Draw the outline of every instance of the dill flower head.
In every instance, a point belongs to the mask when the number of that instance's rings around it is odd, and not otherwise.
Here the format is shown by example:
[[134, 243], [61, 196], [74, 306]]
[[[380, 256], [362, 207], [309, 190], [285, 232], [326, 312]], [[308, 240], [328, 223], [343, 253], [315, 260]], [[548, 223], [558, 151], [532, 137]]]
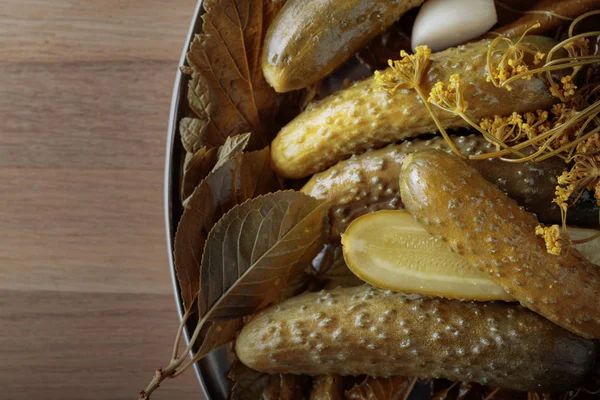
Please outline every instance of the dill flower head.
[[549, 121], [549, 112], [544, 110], [539, 109], [535, 112], [529, 112], [524, 114], [524, 121], [521, 127], [527, 136], [529, 138], [533, 138], [544, 133], [550, 129], [551, 129], [551, 124]]
[[464, 114], [468, 107], [468, 103], [464, 100], [463, 87], [460, 79], [460, 75], [454, 74], [450, 76], [449, 81], [445, 86], [443, 82], [439, 81], [435, 84], [429, 94], [428, 102], [433, 104], [442, 109], [457, 114]]
[[566, 235], [563, 235], [558, 225], [555, 224], [549, 227], [537, 226], [536, 229], [536, 235], [540, 236], [544, 239], [546, 247], [548, 253], [555, 255], [563, 255], [567, 252], [569, 247], [570, 241]]
[[[489, 118], [483, 119], [480, 124], [481, 128], [487, 131], [494, 137], [503, 143], [509, 143], [519, 141], [523, 136], [523, 117], [514, 111], [512, 114], [506, 117], [494, 116], [494, 119]], [[501, 148], [496, 144], [497, 149]]]
[[569, 56], [573, 58], [581, 57], [582, 56], [586, 56], [590, 54], [589, 47], [589, 39], [582, 37], [573, 40], [566, 44], [563, 48], [567, 51]]
[[538, 66], [543, 60], [546, 55], [533, 46], [525, 44], [523, 40], [529, 31], [540, 26], [539, 23], [531, 27], [515, 42], [508, 37], [500, 36], [492, 41], [489, 46], [487, 57], [488, 72], [487, 81], [492, 83], [497, 87], [504, 86], [508, 91], [512, 90], [511, 85], [504, 83], [515, 76], [523, 75], [520, 78], [530, 80], [532, 75], [527, 73], [530, 67], [526, 61], [526, 55], [533, 57], [532, 64]]
[[586, 140], [580, 143], [577, 147], [577, 153], [582, 154], [592, 155], [600, 153], [600, 133], [594, 135], [590, 137]]
[[600, 206], [600, 133], [592, 136], [577, 146], [577, 152], [574, 158], [574, 163], [572, 167], [569, 171], [564, 171], [557, 179], [558, 184], [555, 191], [555, 197], [554, 202], [560, 206], [562, 210], [566, 212], [567, 207], [570, 205], [570, 201], [573, 197], [577, 198], [584, 190], [592, 191], [597, 202]]
[[562, 77], [559, 84], [551, 85], [550, 90], [552, 95], [561, 99], [568, 99], [574, 96], [576, 92], [577, 87], [571, 75], [567, 75]]
[[[522, 115], [516, 112], [504, 117], [496, 116], [492, 119], [488, 118], [481, 120], [480, 127], [488, 132], [499, 141], [506, 144], [516, 143], [526, 139], [535, 137], [545, 132], [551, 127], [548, 121], [549, 113], [544, 110], [538, 110], [535, 112], [529, 112]], [[499, 150], [499, 144], [494, 143]]]
[[417, 46], [414, 54], [408, 54], [403, 50], [400, 52], [401, 60], [388, 60], [389, 68], [383, 71], [375, 71], [374, 78], [378, 85], [392, 94], [398, 89], [402, 88], [411, 89], [418, 87], [429, 64], [431, 51], [428, 46]]

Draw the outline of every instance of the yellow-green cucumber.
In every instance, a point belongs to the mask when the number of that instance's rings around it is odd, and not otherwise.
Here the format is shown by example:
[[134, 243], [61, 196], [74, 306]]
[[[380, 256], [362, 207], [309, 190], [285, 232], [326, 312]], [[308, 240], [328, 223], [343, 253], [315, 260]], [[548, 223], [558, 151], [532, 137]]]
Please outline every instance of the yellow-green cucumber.
[[409, 10], [422, 4], [424, 0], [288, 0], [268, 29], [262, 53], [262, 70], [267, 81], [277, 92], [286, 92], [307, 87], [323, 79], [341, 65], [369, 41], [384, 31]]
[[[403, 208], [398, 181], [403, 160], [407, 154], [429, 149], [438, 149], [451, 153], [450, 147], [441, 136], [425, 140], [417, 139], [387, 146], [377, 150], [371, 150], [338, 163], [325, 171], [315, 174], [300, 191], [314, 197], [331, 201], [332, 205], [330, 213], [330, 240], [336, 242], [351, 222], [360, 216], [374, 211], [399, 209]], [[552, 158], [542, 162], [508, 163], [495, 159], [467, 162], [487, 179], [509, 195], [544, 222], [559, 223], [561, 219], [560, 209], [553, 201], [557, 177], [567, 167], [563, 160]], [[495, 147], [480, 135], [452, 136], [458, 149], [466, 155], [474, 155], [494, 151]], [[581, 208], [574, 208], [568, 215], [570, 225], [594, 227], [598, 226], [598, 207], [589, 205]]]
[[526, 211], [499, 189], [487, 181], [474, 169], [456, 157], [440, 151], [415, 152], [404, 159], [400, 180], [401, 195], [406, 208], [425, 228], [432, 235], [445, 241], [450, 249], [462, 255], [474, 266], [486, 274], [523, 305], [566, 329], [587, 338], [600, 339], [600, 269], [587, 260], [576, 249], [571, 249], [567, 255], [557, 256], [548, 253], [543, 239], [534, 233], [539, 222], [534, 215]]
[[[373, 77], [355, 83], [350, 87], [311, 105], [281, 130], [273, 142], [271, 150], [274, 169], [281, 177], [300, 178], [316, 173], [352, 155], [423, 134], [438, 131], [434, 122], [422, 101], [414, 90], [401, 89], [392, 94], [377, 85]], [[486, 58], [490, 40], [486, 39], [446, 50], [431, 55], [431, 61], [424, 74], [420, 87], [425, 97], [437, 81], [447, 82], [452, 74], [460, 74], [464, 85], [464, 98], [468, 105], [467, 115], [478, 123], [482, 118], [547, 108], [558, 100], [551, 95], [544, 80], [536, 76], [528, 80], [517, 80], [510, 91], [496, 87], [486, 80], [487, 75]], [[468, 127], [467, 122], [450, 112], [435, 109], [441, 124], [447, 128]], [[532, 36], [524, 38], [524, 43], [538, 48], [545, 53], [556, 44], [555, 40], [545, 37]]]
[[250, 368], [266, 373], [365, 375], [383, 377], [397, 375], [469, 381], [525, 391], [545, 392], [560, 391], [575, 387], [593, 370], [595, 351], [594, 342], [578, 337], [517, 304], [465, 302], [455, 300], [435, 299], [380, 290], [365, 286], [304, 294], [270, 307], [254, 316], [242, 330], [236, 342], [236, 353], [240, 360]]

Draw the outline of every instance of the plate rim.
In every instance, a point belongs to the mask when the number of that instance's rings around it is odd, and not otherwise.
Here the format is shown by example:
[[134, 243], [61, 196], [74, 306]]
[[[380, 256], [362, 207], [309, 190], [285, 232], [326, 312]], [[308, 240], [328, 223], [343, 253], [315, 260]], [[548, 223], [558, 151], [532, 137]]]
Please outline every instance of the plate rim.
[[[200, 32], [201, 16], [203, 12], [202, 8], [203, 0], [197, 0], [190, 23], [177, 68], [172, 93], [166, 142], [165, 156], [163, 206], [167, 251], [171, 280], [178, 317], [180, 322], [185, 312], [178, 284], [174, 262], [174, 255], [173, 251], [175, 231], [175, 227], [173, 223], [173, 191], [174, 183], [173, 174], [175, 169], [173, 164], [175, 147], [178, 136], [178, 123], [180, 118], [182, 94], [188, 82], [181, 70], [182, 66], [186, 65], [186, 56], [194, 35]], [[213, 398], [209, 393], [198, 363], [193, 366], [202, 394], [206, 400]], [[183, 329], [183, 336], [185, 343], [189, 345], [189, 334], [188, 329]]]

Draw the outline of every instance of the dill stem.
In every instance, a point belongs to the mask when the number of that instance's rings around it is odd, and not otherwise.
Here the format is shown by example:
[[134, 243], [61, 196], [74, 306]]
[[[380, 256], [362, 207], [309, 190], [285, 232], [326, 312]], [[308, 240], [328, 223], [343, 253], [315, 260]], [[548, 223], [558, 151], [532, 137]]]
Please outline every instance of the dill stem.
[[[546, 132], [514, 146], [511, 148], [518, 150], [531, 146], [535, 146], [537, 143], [550, 137], [557, 132], [568, 128], [574, 125], [583, 119], [588, 118], [594, 114], [598, 114], [600, 111], [600, 102], [596, 102], [580, 112], [575, 116], [562, 124], [553, 128]], [[505, 150], [498, 151], [469, 157], [469, 159], [478, 160], [489, 158], [496, 158], [503, 157], [509, 154], [509, 151]], [[509, 159], [504, 159], [504, 161], [511, 162], [521, 162], [521, 160]]]
[[442, 125], [434, 111], [429, 104], [423, 93], [418, 85], [415, 85], [414, 88], [424, 104], [441, 134], [450, 147], [453, 152], [458, 156], [463, 159], [467, 159], [467, 157], [461, 153], [447, 133], [445, 129]]
[[545, 152], [552, 142], [554, 140], [563, 132], [558, 129], [550, 138], [546, 140], [544, 144], [533, 153], [528, 156], [518, 159], [507, 159], [503, 157], [499, 157], [503, 161], [515, 163], [516, 162], [526, 162], [530, 161], [535, 160]]
[[525, 157], [525, 154], [522, 153], [503, 142], [498, 139], [472, 121], [472, 120], [462, 112], [457, 114], [471, 126], [471, 127], [475, 129], [483, 135], [486, 139], [503, 148], [520, 157]]
[[556, 155], [557, 154], [570, 149], [576, 146], [580, 143], [586, 140], [593, 135], [600, 132], [600, 127], [598, 127], [593, 130], [580, 137], [566, 145], [563, 146], [536, 159], [537, 162], [545, 160]]
[[[556, 45], [548, 52], [546, 59], [546, 64], [543, 66], [545, 67], [552, 64], [552, 58], [554, 53], [562, 49], [569, 44], [581, 38], [596, 36], [600, 33], [599, 31], [584, 33], [573, 36], [573, 30], [575, 26], [581, 19], [577, 18], [570, 26], [569, 31], [569, 37]], [[552, 69], [545, 69], [546, 77], [548, 81], [553, 88], [556, 88], [557, 86], [551, 74]], [[568, 67], [573, 67], [573, 75], [579, 71], [578, 65], [573, 65], [577, 63], [572, 63]], [[565, 101], [562, 95], [558, 95], [561, 101]], [[585, 57], [579, 57], [579, 59], [583, 59]], [[596, 57], [594, 56], [585, 56], [588, 57]], [[584, 63], [580, 65], [586, 65]]]
[[573, 34], [574, 29], [578, 23], [582, 21], [582, 20], [591, 16], [600, 14], [600, 10], [593, 10], [585, 13], [579, 16], [570, 24], [568, 32], [568, 36], [572, 38]]
[[586, 32], [573, 36], [572, 33], [565, 39], [557, 44], [551, 49], [549, 51], [547, 57], [548, 62], [552, 59], [552, 55], [563, 48], [570, 43], [582, 38], [598, 36], [599, 32], [597, 31], [592, 31], [590, 32]]
[[[583, 56], [575, 58], [563, 58], [547, 62], [547, 63], [540, 67], [515, 75], [503, 82], [499, 84], [499, 87], [503, 87], [518, 80], [531, 75], [544, 72], [549, 73], [553, 71], [561, 70], [572, 67], [587, 65], [600, 61], [600, 56], [596, 55], [591, 56]], [[560, 62], [564, 62], [564, 64], [557, 64]], [[581, 60], [579, 61], [572, 61], [574, 60]]]
[[494, 86], [499, 87], [499, 83], [493, 75], [492, 72], [494, 68], [492, 64], [492, 60], [495, 47], [503, 40], [507, 39], [502, 35], [495, 38], [488, 46], [488, 51], [486, 57], [486, 61], [488, 73], [490, 80]]

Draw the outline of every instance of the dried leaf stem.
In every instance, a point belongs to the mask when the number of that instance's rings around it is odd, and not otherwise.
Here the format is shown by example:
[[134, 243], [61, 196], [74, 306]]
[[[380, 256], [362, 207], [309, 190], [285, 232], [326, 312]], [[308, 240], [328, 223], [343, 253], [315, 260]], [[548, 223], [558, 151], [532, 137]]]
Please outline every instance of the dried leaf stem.
[[198, 338], [202, 327], [206, 321], [206, 316], [198, 322], [188, 345], [181, 356], [177, 357], [177, 349], [181, 339], [185, 325], [191, 314], [192, 313], [186, 311], [186, 313], [181, 321], [177, 331], [177, 335], [175, 340], [176, 346], [173, 353], [174, 357], [172, 357], [167, 367], [157, 369], [152, 379], [146, 388], [140, 392], [138, 400], [149, 400], [152, 393], [159, 388], [161, 383], [166, 379], [175, 377], [189, 368], [194, 363], [189, 363], [179, 370], [178, 369], [181, 365], [189, 356], [190, 351], [193, 349], [194, 344]]

